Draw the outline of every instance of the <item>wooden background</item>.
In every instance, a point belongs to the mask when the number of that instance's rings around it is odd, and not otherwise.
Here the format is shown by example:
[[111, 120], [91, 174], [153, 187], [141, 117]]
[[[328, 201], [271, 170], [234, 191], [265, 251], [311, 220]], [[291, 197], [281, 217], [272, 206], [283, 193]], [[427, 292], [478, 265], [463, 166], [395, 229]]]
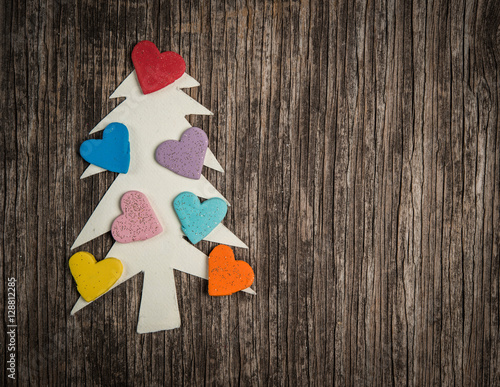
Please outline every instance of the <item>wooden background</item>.
[[[128, 1], [4, 0], [0, 6], [1, 50], [0, 223], [1, 233], [0, 300], [5, 317], [7, 277], [17, 278], [17, 384], [22, 385], [238, 385], [500, 385], [500, 303], [499, 299], [500, 233], [500, 3], [496, 0], [337, 1], [267, 2]], [[173, 50], [184, 55], [188, 72], [202, 84], [188, 93], [215, 113], [213, 117], [189, 117], [192, 124], [207, 130], [211, 147], [227, 173], [206, 172], [207, 177], [233, 205], [224, 223], [251, 247], [236, 251], [255, 268], [257, 296], [208, 297], [207, 281], [176, 272], [182, 327], [173, 331], [141, 335], [135, 333], [143, 276], [138, 276], [74, 316], [69, 315], [78, 294], [67, 265], [71, 245], [115, 176], [109, 173], [79, 181], [86, 164], [77, 152], [91, 128], [118, 103], [107, 98], [133, 68], [130, 58], [132, 47], [143, 38], [155, 42], [162, 51]], [[109, 249], [113, 239], [108, 234], [83, 247], [101, 259]], [[6, 375], [6, 333], [0, 336], [1, 384], [10, 383]], [[213, 245], [203, 242], [200, 247], [207, 254]]]

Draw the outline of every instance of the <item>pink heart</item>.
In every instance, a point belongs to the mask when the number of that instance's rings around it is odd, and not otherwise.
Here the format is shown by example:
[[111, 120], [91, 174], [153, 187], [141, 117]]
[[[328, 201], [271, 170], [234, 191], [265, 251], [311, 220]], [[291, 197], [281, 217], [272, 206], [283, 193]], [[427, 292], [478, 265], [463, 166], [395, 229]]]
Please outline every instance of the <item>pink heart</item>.
[[123, 214], [117, 217], [112, 224], [111, 232], [113, 237], [117, 242], [124, 243], [145, 240], [149, 239], [161, 233], [163, 230], [146, 196], [142, 193], [138, 191], [129, 191], [122, 196], [120, 204]]

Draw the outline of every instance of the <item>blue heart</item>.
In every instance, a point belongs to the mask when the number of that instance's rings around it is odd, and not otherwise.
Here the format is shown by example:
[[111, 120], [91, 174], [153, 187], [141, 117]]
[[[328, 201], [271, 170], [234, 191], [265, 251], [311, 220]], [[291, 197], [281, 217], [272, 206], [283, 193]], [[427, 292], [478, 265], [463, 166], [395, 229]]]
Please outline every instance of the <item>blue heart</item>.
[[90, 163], [113, 172], [123, 173], [127, 173], [130, 165], [130, 152], [129, 133], [127, 127], [120, 123], [110, 123], [104, 130], [102, 140], [92, 139], [83, 142], [80, 148], [80, 154], [86, 161]]
[[173, 206], [181, 223], [183, 232], [194, 245], [207, 236], [224, 218], [227, 212], [227, 205], [225, 201], [219, 198], [212, 198], [201, 203], [197, 196], [190, 192], [183, 192], [174, 199]]

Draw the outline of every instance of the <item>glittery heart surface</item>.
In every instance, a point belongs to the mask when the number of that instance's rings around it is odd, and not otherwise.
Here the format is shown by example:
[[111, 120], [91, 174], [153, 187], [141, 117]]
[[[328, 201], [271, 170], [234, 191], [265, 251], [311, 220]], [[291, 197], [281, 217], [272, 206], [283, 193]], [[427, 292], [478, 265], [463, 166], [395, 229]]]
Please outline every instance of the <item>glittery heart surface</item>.
[[109, 290], [120, 277], [123, 271], [123, 266], [120, 260], [113, 258], [107, 258], [98, 262], [96, 260], [92, 254], [83, 251], [75, 254], [70, 258], [69, 263], [70, 270], [77, 284], [77, 288], [82, 297], [88, 302], [92, 301]]
[[197, 196], [190, 192], [183, 192], [174, 199], [174, 208], [181, 223], [182, 229], [185, 234], [194, 245], [205, 238], [224, 218], [227, 212], [227, 206], [226, 202], [219, 198], [212, 198], [201, 203]]
[[210, 296], [221, 296], [230, 295], [234, 293], [247, 288], [251, 286], [254, 280], [254, 273], [249, 264], [243, 261], [235, 260], [233, 250], [229, 247], [225, 245], [219, 245], [212, 250], [209, 256], [208, 263], [209, 266], [208, 289]]
[[162, 227], [155, 214], [146, 196], [142, 193], [138, 191], [129, 191], [123, 195], [120, 203], [123, 214], [117, 217], [112, 224], [111, 232], [114, 239], [121, 243], [127, 243], [149, 239], [157, 235], [163, 231]]
[[182, 176], [194, 179], [199, 179], [200, 177], [208, 145], [208, 137], [202, 129], [195, 127], [191, 127], [184, 132], [180, 141], [168, 140], [159, 145], [156, 151], [155, 157], [158, 163], [170, 170]]
[[130, 161], [130, 154], [129, 133], [127, 127], [120, 123], [110, 123], [104, 130], [102, 140], [92, 139], [83, 142], [80, 148], [80, 154], [86, 161], [90, 163], [113, 172], [124, 173], [128, 172]]
[[131, 55], [138, 79], [139, 83], [144, 94], [148, 94], [159, 90], [169, 85], [179, 78], [184, 74], [186, 67], [184, 59], [179, 54], [170, 51], [161, 53], [154, 43], [145, 40], [138, 43], [134, 48]]

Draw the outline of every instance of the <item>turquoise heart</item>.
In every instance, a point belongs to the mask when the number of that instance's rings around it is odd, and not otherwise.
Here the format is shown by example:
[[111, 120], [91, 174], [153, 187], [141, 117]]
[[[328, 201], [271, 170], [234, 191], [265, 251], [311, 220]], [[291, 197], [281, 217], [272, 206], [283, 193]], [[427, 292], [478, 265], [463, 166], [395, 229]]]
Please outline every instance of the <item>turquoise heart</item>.
[[183, 192], [174, 199], [173, 205], [179, 219], [184, 233], [194, 245], [206, 237], [224, 218], [227, 212], [227, 205], [225, 201], [219, 198], [212, 198], [201, 203], [197, 196], [190, 192]]
[[84, 141], [80, 148], [80, 154], [86, 161], [109, 171], [121, 173], [127, 173], [130, 165], [130, 152], [129, 133], [127, 127], [120, 123], [110, 123], [104, 130], [102, 140], [95, 139]]

